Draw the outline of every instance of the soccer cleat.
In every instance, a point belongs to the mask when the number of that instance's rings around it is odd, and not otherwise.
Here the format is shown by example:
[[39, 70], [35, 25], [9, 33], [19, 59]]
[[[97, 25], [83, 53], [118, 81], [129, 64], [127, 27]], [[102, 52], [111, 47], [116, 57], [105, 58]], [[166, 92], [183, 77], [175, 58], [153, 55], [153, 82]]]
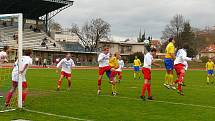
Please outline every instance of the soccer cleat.
[[140, 96], [140, 97], [144, 102], [145, 100], [145, 96]]
[[183, 81], [182, 86], [186, 86], [186, 85]]
[[184, 96], [184, 93], [182, 91], [178, 91], [178, 94], [182, 96]]
[[170, 85], [166, 84], [163, 85], [168, 89], [170, 89]]
[[119, 84], [121, 80], [118, 80], [118, 82]]
[[0, 94], [0, 98], [3, 98], [2, 94], [1, 96]]
[[100, 95], [101, 94], [101, 90], [98, 90], [97, 93], [97, 95]]
[[175, 86], [171, 86], [171, 89], [176, 90], [176, 87]]
[[57, 88], [57, 91], [60, 91], [60, 88]]
[[112, 92], [112, 95], [115, 96], [118, 94], [116, 92]]
[[154, 100], [155, 99], [151, 96], [150, 96], [146, 99], [150, 100]]
[[10, 104], [9, 103], [5, 103], [5, 107], [10, 107]]

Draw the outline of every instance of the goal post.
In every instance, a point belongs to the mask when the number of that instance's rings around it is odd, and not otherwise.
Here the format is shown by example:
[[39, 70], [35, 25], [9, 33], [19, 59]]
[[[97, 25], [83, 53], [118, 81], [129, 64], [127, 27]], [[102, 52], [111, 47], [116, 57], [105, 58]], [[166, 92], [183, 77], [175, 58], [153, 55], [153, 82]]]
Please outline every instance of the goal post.
[[[21, 66], [22, 68], [21, 63], [22, 65], [21, 60], [21, 58], [23, 54], [23, 45], [22, 47], [23, 41], [23, 14], [21, 13], [18, 13], [14, 14], [0, 14], [0, 18], [17, 18], [18, 28], [18, 33], [17, 31], [18, 39], [18, 49], [17, 47], [18, 53], [18, 61], [19, 73], [21, 70]], [[19, 74], [18, 85], [18, 108], [22, 108], [22, 76], [23, 75]]]
[[[23, 14], [19, 13], [21, 14], [17, 14], [18, 18], [18, 55], [19, 69], [19, 73], [21, 70], [21, 66], [22, 68], [21, 63], [21, 58], [23, 54], [23, 49], [22, 45], [23, 39]], [[18, 107], [21, 108], [22, 108], [22, 76], [23, 75], [19, 74], [18, 89]]]

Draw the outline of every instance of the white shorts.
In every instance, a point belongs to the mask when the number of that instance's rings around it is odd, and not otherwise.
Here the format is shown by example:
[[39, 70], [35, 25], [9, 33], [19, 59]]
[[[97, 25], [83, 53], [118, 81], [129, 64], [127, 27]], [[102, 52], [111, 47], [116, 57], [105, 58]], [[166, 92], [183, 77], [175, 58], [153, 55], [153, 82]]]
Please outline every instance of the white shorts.
[[[12, 76], [12, 81], [18, 82], [19, 78], [19, 74], [16, 72], [14, 73], [13, 71]], [[24, 73], [22, 76], [23, 83], [24, 82], [26, 82], [26, 78]]]

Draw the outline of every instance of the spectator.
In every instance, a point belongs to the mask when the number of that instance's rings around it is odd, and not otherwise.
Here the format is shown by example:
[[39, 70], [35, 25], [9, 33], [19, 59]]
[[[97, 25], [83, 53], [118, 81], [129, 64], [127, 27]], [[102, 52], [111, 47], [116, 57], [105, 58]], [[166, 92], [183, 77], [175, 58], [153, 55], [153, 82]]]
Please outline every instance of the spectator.
[[42, 57], [40, 57], [39, 60], [39, 66], [43, 65], [42, 64]]
[[46, 68], [47, 66], [47, 59], [45, 57], [43, 60], [43, 67]]
[[37, 57], [35, 57], [35, 64], [38, 65], [39, 65], [39, 58]]
[[7, 24], [4, 20], [3, 25], [5, 27], [7, 27]]
[[56, 64], [60, 62], [60, 58], [56, 58], [55, 62]]
[[32, 31], [33, 27], [31, 24], [29, 28], [30, 29], [31, 29]]
[[48, 40], [46, 36], [43, 40], [43, 41], [47, 41]]
[[56, 47], [56, 45], [57, 44], [53, 43], [53, 46]]
[[41, 44], [42, 47], [46, 47], [46, 42], [44, 40]]

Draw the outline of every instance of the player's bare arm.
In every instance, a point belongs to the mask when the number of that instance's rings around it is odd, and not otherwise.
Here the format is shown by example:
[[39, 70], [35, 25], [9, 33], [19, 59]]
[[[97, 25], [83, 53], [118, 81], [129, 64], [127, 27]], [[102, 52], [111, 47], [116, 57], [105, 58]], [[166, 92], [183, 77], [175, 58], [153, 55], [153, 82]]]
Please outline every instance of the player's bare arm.
[[21, 74], [27, 69], [28, 65], [29, 64], [25, 64], [25, 65], [23, 69], [23, 71], [22, 69], [19, 73]]

